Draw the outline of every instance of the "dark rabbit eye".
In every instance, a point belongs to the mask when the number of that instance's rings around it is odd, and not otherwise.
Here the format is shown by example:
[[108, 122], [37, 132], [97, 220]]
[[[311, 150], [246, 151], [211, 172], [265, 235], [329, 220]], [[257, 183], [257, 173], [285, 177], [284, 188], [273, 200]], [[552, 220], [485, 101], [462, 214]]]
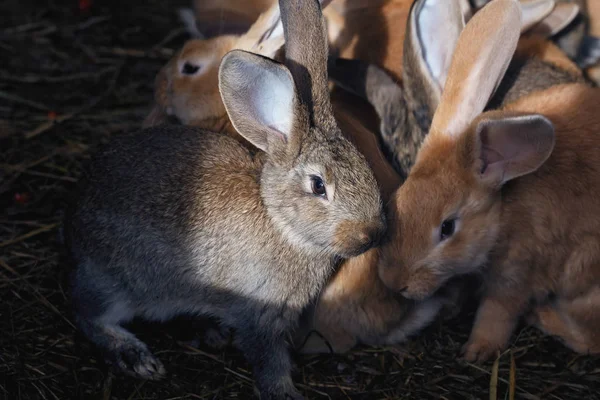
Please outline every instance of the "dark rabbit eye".
[[323, 181], [320, 177], [316, 176], [311, 176], [311, 188], [313, 193], [318, 196], [322, 197], [326, 197], [326, 192], [325, 185]]
[[187, 62], [183, 65], [182, 69], [182, 73], [186, 75], [193, 75], [197, 73], [201, 67], [194, 65], [191, 64]]
[[440, 240], [444, 240], [454, 234], [455, 230], [455, 220], [453, 219], [448, 219], [443, 222], [441, 226], [440, 233]]

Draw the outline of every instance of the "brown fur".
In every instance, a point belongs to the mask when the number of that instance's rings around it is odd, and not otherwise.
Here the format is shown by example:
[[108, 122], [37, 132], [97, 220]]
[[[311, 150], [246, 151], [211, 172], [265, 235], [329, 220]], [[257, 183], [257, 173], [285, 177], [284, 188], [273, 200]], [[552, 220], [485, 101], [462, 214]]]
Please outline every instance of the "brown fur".
[[[309, 313], [307, 322], [302, 326], [297, 340], [300, 353], [322, 353], [332, 351], [336, 353], [344, 353], [359, 343], [370, 345], [388, 345], [400, 343], [416, 333], [434, 319], [441, 308], [445, 306], [447, 318], [455, 315], [459, 308], [460, 298], [459, 283], [453, 285], [448, 292], [422, 302], [415, 302], [402, 297], [385, 287], [378, 275], [379, 249], [372, 249], [362, 255], [344, 260], [337, 271], [321, 294], [316, 307]], [[334, 111], [341, 130], [357, 147], [364, 154], [372, 168], [382, 192], [382, 199], [387, 202], [391, 194], [401, 184], [401, 179], [384, 157], [374, 134], [365, 128], [353, 115], [360, 112], [358, 105], [338, 92], [333, 98]], [[309, 334], [313, 330], [319, 334]]]
[[[600, 226], [600, 209], [596, 200], [600, 193], [600, 159], [597, 154], [600, 119], [593, 105], [600, 101], [600, 91], [583, 85], [563, 85], [530, 96], [510, 106], [507, 110], [525, 113], [541, 113], [552, 121], [556, 129], [556, 147], [549, 159], [538, 171], [507, 184], [500, 196], [475, 179], [471, 160], [464, 158], [472, 153], [472, 130], [457, 141], [441, 137], [431, 141], [421, 150], [418, 161], [396, 200], [397, 213], [404, 216], [397, 227], [391, 228], [393, 245], [387, 249], [381, 271], [382, 278], [386, 284], [401, 289], [409, 285], [408, 295], [415, 298], [425, 298], [436, 290], [451, 275], [475, 271], [489, 259], [486, 293], [471, 337], [465, 349], [468, 359], [485, 359], [505, 346], [520, 315], [525, 312], [530, 301], [540, 304], [540, 327], [552, 334], [561, 335], [560, 329], [546, 321], [550, 309], [569, 320], [570, 331], [588, 333], [563, 337], [569, 347], [582, 352], [600, 350], [600, 339], [595, 333], [600, 327], [600, 318], [591, 317], [600, 311], [600, 303], [577, 300], [595, 291], [600, 283], [600, 249], [597, 231]], [[431, 247], [430, 230], [452, 213], [460, 214], [461, 230], [441, 252]], [[556, 296], [556, 300], [547, 301], [549, 296]]]
[[587, 0], [587, 12], [589, 20], [589, 26], [590, 24], [589, 33], [595, 36], [600, 36], [600, 3], [596, 1], [592, 0]]
[[[407, 180], [396, 193], [389, 241], [382, 249], [380, 275], [385, 284], [414, 299], [425, 299], [433, 294], [452, 276], [478, 271], [484, 275], [485, 291], [470, 338], [464, 349], [466, 360], [485, 360], [506, 346], [520, 316], [533, 307], [532, 321], [551, 334], [560, 335], [569, 347], [581, 352], [599, 351], [600, 307], [597, 294], [600, 283], [600, 202], [600, 157], [597, 151], [600, 145], [600, 114], [596, 111], [600, 100], [600, 90], [581, 84], [564, 84], [530, 94], [498, 111], [484, 113], [472, 122], [452, 114], [466, 105], [467, 116], [483, 108], [493, 80], [485, 83], [473, 79], [477, 72], [460, 67], [465, 60], [492, 62], [511, 55], [484, 57], [477, 46], [487, 46], [486, 40], [512, 42], [501, 30], [500, 18], [496, 18], [491, 26], [498, 35], [480, 35], [481, 29], [465, 28], [453, 60], [447, 85], [438, 115]], [[493, 164], [511, 154], [498, 153], [492, 134], [495, 128], [522, 141], [530, 151], [506, 164]], [[442, 221], [457, 220], [454, 233], [445, 239], [439, 237]], [[511, 2], [498, 0], [497, 8]], [[514, 120], [520, 121], [519, 126], [507, 125]], [[516, 141], [512, 149], [523, 150]], [[501, 79], [501, 74], [486, 79]], [[462, 84], [469, 81], [473, 86]]]
[[587, 353], [588, 351], [594, 354], [600, 353], [600, 331], [598, 330], [599, 322], [597, 314], [598, 308], [589, 305], [600, 305], [600, 294], [597, 288], [571, 300], [561, 299], [557, 300], [554, 304], [540, 306], [535, 309], [528, 319], [529, 324], [536, 326], [547, 334], [556, 337], [573, 350], [580, 353]]
[[[269, 0], [269, 7], [264, 9], [253, 21], [252, 25], [242, 34], [227, 34], [208, 39], [196, 39], [188, 41], [159, 72], [155, 80], [155, 99], [153, 107], [142, 126], [147, 127], [166, 123], [171, 116], [183, 124], [225, 133], [246, 145], [250, 145], [231, 125], [219, 94], [218, 85], [218, 71], [221, 60], [230, 50], [237, 49], [255, 52], [281, 61], [279, 50], [283, 44], [283, 36], [264, 39], [263, 34], [273, 27], [274, 15], [279, 15], [277, 1]], [[262, 6], [254, 2], [248, 2], [252, 7], [240, 12], [244, 15], [251, 15], [268, 3], [263, 0]], [[195, 74], [185, 73], [183, 68], [186, 63], [199, 69]], [[217, 5], [210, 3], [203, 6], [196, 4], [200, 9], [205, 10]], [[222, 3], [223, 9], [230, 9], [232, 4]]]
[[208, 36], [219, 36], [228, 33], [241, 33], [247, 31], [260, 15], [276, 2], [276, 0], [253, 0], [249, 1], [235, 0], [194, 0], [194, 9], [198, 25], [204, 34]]
[[155, 126], [166, 122], [171, 115], [185, 125], [198, 127], [217, 132], [222, 132], [247, 145], [252, 146], [232, 126], [223, 104], [220, 98], [217, 79], [219, 63], [212, 61], [203, 64], [204, 70], [197, 76], [189, 76], [181, 73], [181, 69], [185, 62], [204, 59], [211, 60], [220, 60], [227, 52], [236, 47], [237, 36], [228, 35], [206, 40], [197, 39], [188, 41], [180, 51], [160, 70], [155, 80], [155, 102], [151, 111], [144, 121], [142, 127]]
[[413, 0], [345, 0], [334, 0], [331, 6], [324, 11], [324, 15], [328, 18], [331, 44], [332, 48], [339, 57], [361, 60], [381, 66], [397, 80], [401, 79], [403, 66], [402, 59], [406, 23]]
[[514, 56], [516, 59], [535, 58], [542, 60], [547, 63], [551, 64], [575, 76], [579, 77], [583, 75], [581, 69], [556, 45], [544, 37], [537, 35], [530, 36], [525, 36], [521, 38]]

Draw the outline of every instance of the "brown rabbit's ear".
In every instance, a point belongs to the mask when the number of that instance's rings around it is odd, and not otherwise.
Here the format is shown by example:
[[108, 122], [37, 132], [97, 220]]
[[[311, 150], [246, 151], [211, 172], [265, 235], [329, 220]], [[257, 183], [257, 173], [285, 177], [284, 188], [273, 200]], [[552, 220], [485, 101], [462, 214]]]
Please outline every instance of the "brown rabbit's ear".
[[521, 10], [518, 0], [493, 0], [474, 15], [461, 34], [453, 55], [441, 101], [434, 115], [430, 131], [451, 136], [457, 135], [465, 131], [473, 120], [483, 111], [491, 96], [495, 92], [507, 69], [516, 49], [520, 34], [521, 20]]
[[493, 188], [498, 188], [506, 182], [516, 178], [536, 171], [548, 158], [553, 150], [555, 142], [554, 126], [548, 119], [541, 115], [536, 115], [504, 116], [481, 119], [475, 127], [474, 166], [479, 178], [487, 185]]
[[279, 6], [277, 1], [273, 1], [273, 4], [258, 17], [252, 24], [246, 32], [241, 35], [236, 44], [236, 48], [242, 50], [251, 51], [269, 58], [273, 58], [278, 50], [283, 46], [284, 42], [283, 28], [281, 22]]
[[[527, 31], [551, 15], [556, 6], [555, 0], [521, 0], [522, 18], [522, 22], [521, 31], [522, 33]], [[488, 4], [491, 0], [481, 0], [477, 1], [474, 1], [474, 8], [477, 10]]]
[[[274, 58], [276, 54], [283, 46], [285, 42], [284, 33], [280, 10], [278, 1], [273, 1], [272, 6], [262, 13], [252, 25], [239, 39], [236, 48], [249, 51], [271, 58]], [[319, 0], [322, 9], [326, 7], [332, 0]]]
[[550, 37], [555, 35], [567, 27], [579, 14], [580, 10], [579, 6], [573, 3], [561, 3], [556, 6], [542, 21], [532, 27], [528, 32], [546, 37]]
[[299, 115], [294, 82], [290, 73], [285, 66], [265, 57], [241, 50], [232, 50], [223, 57], [219, 71], [219, 88], [224, 105], [231, 121], [236, 130], [245, 138], [257, 147], [270, 154], [279, 149], [289, 141], [296, 121]]
[[471, 15], [471, 8], [467, 0], [418, 0], [412, 5], [407, 25], [405, 44], [404, 66], [407, 73], [417, 79], [423, 80], [424, 87], [434, 99], [432, 103], [436, 105], [439, 101], [446, 79], [447, 73], [455, 46], [460, 34]]

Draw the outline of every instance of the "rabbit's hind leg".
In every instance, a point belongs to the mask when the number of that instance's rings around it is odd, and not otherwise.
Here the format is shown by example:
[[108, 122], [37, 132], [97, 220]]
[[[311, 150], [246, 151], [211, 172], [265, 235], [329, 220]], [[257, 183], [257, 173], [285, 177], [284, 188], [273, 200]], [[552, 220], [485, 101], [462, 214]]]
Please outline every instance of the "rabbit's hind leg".
[[553, 304], [548, 304], [537, 307], [528, 319], [528, 323], [537, 327], [545, 333], [558, 338], [567, 346], [578, 353], [587, 354], [600, 354], [600, 288], [595, 288], [586, 293], [571, 300], [559, 299]]
[[107, 362], [120, 372], [143, 379], [156, 380], [162, 378], [166, 371], [162, 364], [149, 350], [146, 345], [130, 332], [120, 325], [132, 320], [136, 315], [134, 308], [120, 296], [112, 290], [106, 290], [112, 285], [100, 285], [100, 283], [108, 283], [101, 280], [79, 279], [83, 277], [85, 270], [80, 270], [75, 279], [73, 295], [75, 318], [76, 324], [84, 335], [100, 350]]
[[76, 319], [79, 327], [89, 340], [97, 346], [103, 354], [107, 362], [120, 371], [126, 374], [144, 379], [155, 380], [162, 378], [166, 372], [162, 364], [149, 350], [146, 345], [131, 333], [119, 324], [127, 320], [119, 319], [124, 315], [121, 309], [116, 312], [115, 308], [121, 308], [121, 304], [115, 304], [110, 307], [102, 314], [95, 317], [91, 317], [79, 314]]

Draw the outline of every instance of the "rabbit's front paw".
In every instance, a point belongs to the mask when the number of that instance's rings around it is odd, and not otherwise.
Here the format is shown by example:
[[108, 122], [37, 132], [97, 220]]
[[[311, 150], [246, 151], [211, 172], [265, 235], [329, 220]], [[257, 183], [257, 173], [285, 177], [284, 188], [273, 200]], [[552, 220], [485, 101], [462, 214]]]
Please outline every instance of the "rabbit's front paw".
[[143, 343], [129, 342], [122, 345], [111, 354], [109, 361], [112, 365], [120, 370], [125, 374], [148, 380], [158, 380], [164, 377], [166, 370], [162, 364], [146, 347]]
[[264, 391], [260, 391], [256, 386], [255, 388], [255, 394], [262, 400], [305, 400], [305, 397], [299, 393], [293, 384], [290, 379], [289, 381], [276, 386], [271, 388]]
[[305, 400], [305, 397], [301, 395], [298, 391], [294, 390], [295, 391], [286, 393], [286, 400]]
[[503, 343], [499, 343], [483, 338], [471, 338], [463, 347], [461, 353], [462, 353], [462, 357], [465, 361], [479, 363], [485, 362], [497, 353], [503, 348]]
[[290, 389], [271, 394], [268, 398], [270, 400], [305, 400], [305, 397], [300, 394], [296, 389]]

